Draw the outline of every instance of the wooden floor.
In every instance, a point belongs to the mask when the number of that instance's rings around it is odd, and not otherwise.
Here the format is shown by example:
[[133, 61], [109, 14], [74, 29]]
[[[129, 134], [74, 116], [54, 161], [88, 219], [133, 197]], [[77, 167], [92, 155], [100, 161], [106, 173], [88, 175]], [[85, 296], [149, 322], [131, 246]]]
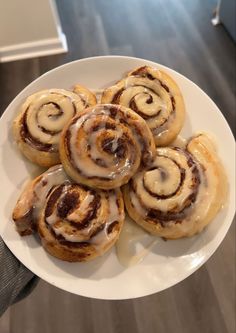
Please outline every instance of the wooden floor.
[[[57, 0], [63, 29], [68, 39], [69, 50], [68, 54], [33, 59], [29, 60], [0, 64], [0, 113], [4, 110], [11, 100], [29, 83], [43, 73], [65, 62], [89, 56], [111, 54], [129, 55], [150, 59], [175, 69], [195, 82], [209, 94], [223, 112], [233, 131], [235, 122], [235, 90], [236, 75], [235, 64], [236, 46], [222, 26], [213, 27], [210, 21], [215, 1], [163, 0]], [[132, 333], [164, 333], [200, 333], [235, 333], [235, 224], [234, 222], [224, 241], [214, 255], [201, 269], [181, 283], [161, 293], [135, 300], [119, 301], [107, 301], [88, 299], [67, 293], [41, 281], [31, 295], [19, 303], [11, 307], [0, 319], [0, 333], [65, 333], [75, 332]]]

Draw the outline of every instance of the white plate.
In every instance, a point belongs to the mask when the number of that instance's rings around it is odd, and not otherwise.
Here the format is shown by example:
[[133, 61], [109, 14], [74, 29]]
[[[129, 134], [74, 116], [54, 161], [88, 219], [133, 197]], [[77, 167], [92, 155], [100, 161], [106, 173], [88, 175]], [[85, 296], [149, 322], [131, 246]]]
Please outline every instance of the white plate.
[[[107, 299], [125, 299], [139, 297], [155, 293], [174, 285], [184, 279], [199, 268], [213, 254], [224, 238], [231, 224], [234, 213], [234, 169], [234, 138], [226, 121], [214, 102], [198, 87], [185, 77], [170, 69], [155, 63], [141, 59], [116, 56], [107, 56], [84, 59], [61, 66], [43, 75], [26, 87], [11, 103], [0, 120], [0, 172], [1, 176], [0, 203], [0, 234], [11, 251], [24, 265], [44, 280], [60, 288], [73, 293], [94, 298]], [[216, 138], [221, 158], [224, 162], [231, 185], [228, 205], [206, 229], [199, 235], [192, 238], [165, 242], [160, 240], [144, 260], [137, 265], [129, 268], [122, 267], [118, 261], [114, 249], [104, 256], [90, 263], [69, 263], [58, 260], [47, 254], [33, 236], [21, 238], [17, 233], [11, 220], [11, 213], [16, 201], [23, 183], [35, 169], [33, 165], [25, 160], [14, 146], [10, 129], [12, 121], [17, 112], [20, 105], [27, 96], [41, 89], [50, 88], [70, 88], [78, 82], [90, 88], [99, 89], [108, 86], [121, 78], [124, 73], [136, 67], [146, 64], [168, 71], [179, 85], [184, 97], [187, 110], [187, 118], [181, 135], [188, 137], [197, 131], [210, 131]]]

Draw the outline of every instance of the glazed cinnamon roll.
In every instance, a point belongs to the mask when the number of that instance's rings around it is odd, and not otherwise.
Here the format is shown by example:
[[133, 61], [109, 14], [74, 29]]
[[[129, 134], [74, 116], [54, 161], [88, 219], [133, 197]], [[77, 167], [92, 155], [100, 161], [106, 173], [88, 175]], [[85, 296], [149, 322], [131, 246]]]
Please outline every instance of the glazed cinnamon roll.
[[225, 173], [214, 147], [211, 141], [207, 135], [201, 134], [191, 139], [188, 143], [185, 149], [175, 147], [157, 148], [157, 157], [151, 166], [137, 173], [132, 179], [129, 184], [124, 187], [124, 199], [127, 210], [131, 218], [150, 233], [170, 239], [174, 239], [191, 236], [202, 231], [205, 226], [212, 220], [225, 202], [227, 190], [227, 183]]
[[13, 211], [12, 217], [15, 223], [18, 233], [22, 236], [32, 234], [37, 228], [37, 224], [40, 212], [45, 202], [47, 195], [51, 191], [53, 187], [60, 184], [69, 183], [69, 180], [63, 169], [62, 165], [57, 165], [52, 167], [45, 172], [28, 183], [21, 194]]
[[154, 140], [150, 130], [145, 122], [141, 117], [131, 110], [122, 106], [107, 104], [108, 105], [99, 104], [94, 107], [88, 108], [72, 119], [65, 127], [62, 133], [60, 145], [60, 156], [65, 170], [74, 181], [93, 187], [103, 189], [110, 189], [119, 187], [127, 182], [135, 173], [141, 164], [146, 165], [151, 163], [156, 153]]
[[65, 124], [74, 116], [88, 106], [96, 104], [96, 97], [89, 91], [87, 89], [80, 86], [75, 93], [61, 89], [51, 89], [40, 91], [28, 97], [22, 106], [19, 114], [14, 121], [13, 126], [14, 137], [22, 153], [31, 161], [41, 166], [48, 167], [60, 163], [58, 148], [58, 144], [61, 132]]
[[55, 187], [48, 197], [39, 222], [38, 230], [43, 246], [51, 255], [63, 260], [72, 262], [79, 261], [87, 261], [103, 254], [115, 243], [118, 238], [124, 219], [124, 205], [122, 195], [120, 189], [106, 191], [91, 189], [78, 184], [66, 184]]
[[154, 136], [156, 145], [159, 146], [163, 146], [167, 145], [175, 139], [183, 126], [185, 114], [185, 108], [183, 98], [179, 88], [176, 83], [166, 72], [148, 66], [144, 66], [131, 71], [126, 78], [120, 81], [116, 84], [106, 89], [103, 93], [101, 102], [119, 104], [130, 108], [145, 119]]

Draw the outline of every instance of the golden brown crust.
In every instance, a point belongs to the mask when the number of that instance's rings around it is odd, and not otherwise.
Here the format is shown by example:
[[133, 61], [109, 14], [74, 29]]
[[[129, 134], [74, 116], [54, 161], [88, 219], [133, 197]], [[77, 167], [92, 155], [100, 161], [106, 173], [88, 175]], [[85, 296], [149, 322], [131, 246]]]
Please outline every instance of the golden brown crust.
[[96, 95], [93, 93], [88, 89], [80, 84], [76, 84], [73, 89], [73, 92], [78, 95], [85, 100], [86, 104], [86, 107], [92, 106], [97, 104], [97, 102]]
[[104, 90], [101, 102], [104, 103], [111, 103], [120, 104], [129, 107], [142, 116], [146, 121], [152, 131], [157, 146], [165, 146], [172, 142], [178, 135], [183, 125], [185, 116], [185, 110], [184, 101], [180, 90], [176, 83], [166, 72], [147, 66], [143, 66], [133, 70], [123, 79], [114, 85]]
[[23, 140], [19, 130], [22, 117], [21, 118], [21, 114], [19, 114], [15, 119], [13, 125], [13, 135], [18, 147], [21, 152], [27, 159], [33, 163], [43, 167], [49, 167], [57, 164], [60, 163], [60, 157], [58, 153], [59, 152], [48, 152], [40, 151], [40, 152], [27, 143]]
[[33, 180], [28, 182], [28, 183], [21, 194], [15, 206], [12, 214], [12, 218], [15, 223], [18, 233], [22, 236], [28, 235], [32, 234], [35, 230], [35, 228], [32, 215], [32, 211], [35, 199], [34, 190], [37, 183], [42, 179], [42, 175], [40, 175]]

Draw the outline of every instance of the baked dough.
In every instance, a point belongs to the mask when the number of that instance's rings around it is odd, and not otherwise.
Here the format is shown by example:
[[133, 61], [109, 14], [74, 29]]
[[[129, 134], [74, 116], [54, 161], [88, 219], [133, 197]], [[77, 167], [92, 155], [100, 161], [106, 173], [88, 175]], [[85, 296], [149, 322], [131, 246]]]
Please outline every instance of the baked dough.
[[73, 262], [80, 261], [88, 261], [102, 255], [112, 247], [118, 238], [124, 221], [124, 205], [122, 195], [120, 189], [106, 191], [91, 189], [78, 184], [65, 184], [55, 187], [48, 197], [39, 221], [38, 230], [42, 244], [46, 251], [52, 255], [62, 260]]
[[82, 185], [72, 183], [65, 173], [62, 165], [57, 165], [52, 167], [45, 172], [28, 183], [19, 198], [13, 212], [12, 217], [15, 223], [18, 233], [23, 236], [38, 232], [43, 246], [50, 254], [60, 259], [68, 261], [86, 261], [102, 255], [112, 247], [118, 238], [124, 221], [124, 204], [121, 191], [118, 189], [107, 191], [91, 189]]
[[102, 189], [111, 189], [119, 187], [127, 182], [135, 173], [141, 164], [146, 165], [152, 162], [156, 154], [154, 140], [150, 130], [145, 122], [141, 117], [131, 110], [119, 105], [105, 104], [97, 104], [96, 106], [88, 108], [72, 119], [65, 127], [61, 135], [60, 150], [61, 160], [65, 170], [68, 174], [75, 182]]
[[18, 233], [22, 236], [31, 234], [37, 230], [37, 226], [39, 215], [44, 204], [48, 194], [54, 186], [61, 184], [70, 182], [69, 179], [65, 173], [61, 164], [50, 168], [45, 172], [34, 179], [28, 182], [20, 196], [13, 211], [12, 217], [17, 229]]
[[206, 134], [201, 134], [190, 139], [185, 150], [175, 147], [157, 148], [157, 156], [152, 166], [137, 173], [132, 179], [129, 184], [124, 187], [124, 197], [126, 209], [133, 220], [146, 230], [152, 234], [164, 237], [168, 239], [174, 239], [191, 236], [200, 232], [212, 221], [226, 200], [227, 188], [227, 184], [226, 175], [213, 144], [210, 138]]
[[75, 88], [76, 93], [62, 89], [50, 89], [40, 91], [28, 97], [21, 107], [20, 111], [13, 123], [13, 133], [18, 146], [24, 156], [34, 163], [44, 167], [48, 167], [60, 163], [58, 148], [59, 139], [63, 128], [68, 121], [74, 116], [89, 106], [96, 104], [96, 97], [90, 91], [78, 85]]
[[174, 80], [164, 71], [147, 66], [142, 66], [132, 71], [123, 79], [114, 85], [106, 89], [103, 93], [101, 101], [103, 103], [110, 103], [119, 104], [130, 108], [144, 118], [152, 132], [157, 146], [164, 146], [169, 144], [175, 139], [182, 128], [185, 116], [185, 110], [184, 101], [180, 89]]

